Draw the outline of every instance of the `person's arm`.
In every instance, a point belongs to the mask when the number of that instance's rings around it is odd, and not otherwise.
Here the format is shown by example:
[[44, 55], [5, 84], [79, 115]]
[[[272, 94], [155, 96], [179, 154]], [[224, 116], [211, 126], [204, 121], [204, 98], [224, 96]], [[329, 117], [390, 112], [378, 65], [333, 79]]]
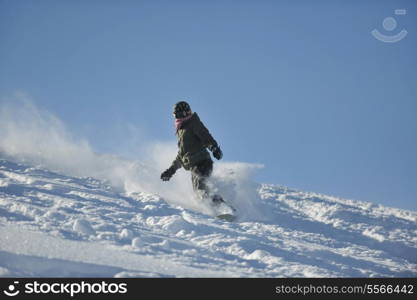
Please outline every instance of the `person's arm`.
[[206, 147], [212, 152], [214, 157], [219, 160], [222, 158], [223, 154], [217, 142], [212, 136], [209, 131], [201, 121], [202, 120], [198, 119], [194, 128], [194, 132], [200, 139], [205, 147]]
[[218, 143], [216, 141], [212, 136], [209, 131], [201, 121], [198, 117], [196, 124], [193, 129], [194, 129], [194, 133], [198, 136], [201, 141], [202, 141], [203, 145], [211, 150], [211, 148], [218, 147]]
[[171, 168], [175, 170], [176, 171], [182, 167], [182, 166], [179, 153], [178, 153], [176, 157], [172, 163], [170, 167]]
[[171, 177], [175, 174], [178, 169], [182, 167], [182, 166], [179, 155], [178, 153], [175, 159], [172, 163], [170, 167], [161, 174], [161, 179], [164, 181], [169, 181]]

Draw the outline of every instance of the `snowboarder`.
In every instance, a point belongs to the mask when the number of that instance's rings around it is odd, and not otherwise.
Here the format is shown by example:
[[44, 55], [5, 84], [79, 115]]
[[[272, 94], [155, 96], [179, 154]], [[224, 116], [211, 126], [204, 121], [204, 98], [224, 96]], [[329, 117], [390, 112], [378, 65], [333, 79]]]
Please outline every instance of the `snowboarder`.
[[213, 168], [213, 161], [207, 149], [211, 151], [214, 157], [218, 160], [222, 159], [223, 154], [218, 144], [200, 119], [196, 112], [193, 113], [188, 103], [184, 101], [180, 101], [173, 106], [173, 114], [175, 118], [176, 134], [178, 141], [178, 146], [179, 150], [177, 155], [170, 167], [161, 174], [161, 179], [168, 182], [178, 169], [182, 167], [186, 170], [191, 171], [191, 176], [193, 188], [197, 195], [200, 199], [211, 198], [214, 203], [224, 202], [220, 195], [211, 195], [210, 189], [207, 184], [207, 180], [211, 175]]

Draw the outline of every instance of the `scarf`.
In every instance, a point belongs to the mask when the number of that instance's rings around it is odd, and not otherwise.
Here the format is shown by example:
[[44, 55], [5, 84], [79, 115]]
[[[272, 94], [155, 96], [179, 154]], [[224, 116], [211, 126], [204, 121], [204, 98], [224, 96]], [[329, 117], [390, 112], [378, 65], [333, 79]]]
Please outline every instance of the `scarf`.
[[175, 124], [176, 130], [180, 129], [183, 123], [188, 120], [192, 117], [192, 114], [191, 114], [188, 116], [183, 118], [175, 119]]

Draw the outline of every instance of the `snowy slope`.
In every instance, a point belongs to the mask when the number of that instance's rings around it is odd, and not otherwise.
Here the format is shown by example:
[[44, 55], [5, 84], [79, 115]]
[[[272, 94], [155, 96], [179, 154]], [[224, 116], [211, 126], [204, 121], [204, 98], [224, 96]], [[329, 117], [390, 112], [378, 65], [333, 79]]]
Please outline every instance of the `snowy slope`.
[[[178, 205], [178, 201], [163, 198], [156, 193], [128, 191], [113, 187], [109, 182], [88, 177], [74, 177], [50, 171], [44, 168], [21, 164], [2, 158], [0, 162], [0, 276], [53, 276], [158, 277], [381, 277], [417, 276], [417, 212], [385, 207], [369, 203], [342, 199], [318, 194], [298, 191], [275, 185], [260, 185], [247, 183], [245, 192], [250, 194], [250, 200], [230, 195], [242, 216], [237, 222], [231, 223], [217, 220], [203, 209], [195, 209], [195, 205]], [[217, 174], [217, 185], [231, 185], [221, 174]], [[227, 189], [219, 188], [227, 194]]]

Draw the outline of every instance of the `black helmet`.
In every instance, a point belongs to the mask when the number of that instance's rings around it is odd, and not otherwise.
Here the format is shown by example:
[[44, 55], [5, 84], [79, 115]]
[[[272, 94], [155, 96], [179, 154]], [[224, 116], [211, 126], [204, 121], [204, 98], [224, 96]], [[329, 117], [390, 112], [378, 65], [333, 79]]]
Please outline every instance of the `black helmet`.
[[184, 101], [180, 101], [175, 104], [173, 108], [173, 113], [176, 119], [177, 118], [183, 118], [189, 115], [190, 115], [191, 111], [190, 105], [186, 102]]

